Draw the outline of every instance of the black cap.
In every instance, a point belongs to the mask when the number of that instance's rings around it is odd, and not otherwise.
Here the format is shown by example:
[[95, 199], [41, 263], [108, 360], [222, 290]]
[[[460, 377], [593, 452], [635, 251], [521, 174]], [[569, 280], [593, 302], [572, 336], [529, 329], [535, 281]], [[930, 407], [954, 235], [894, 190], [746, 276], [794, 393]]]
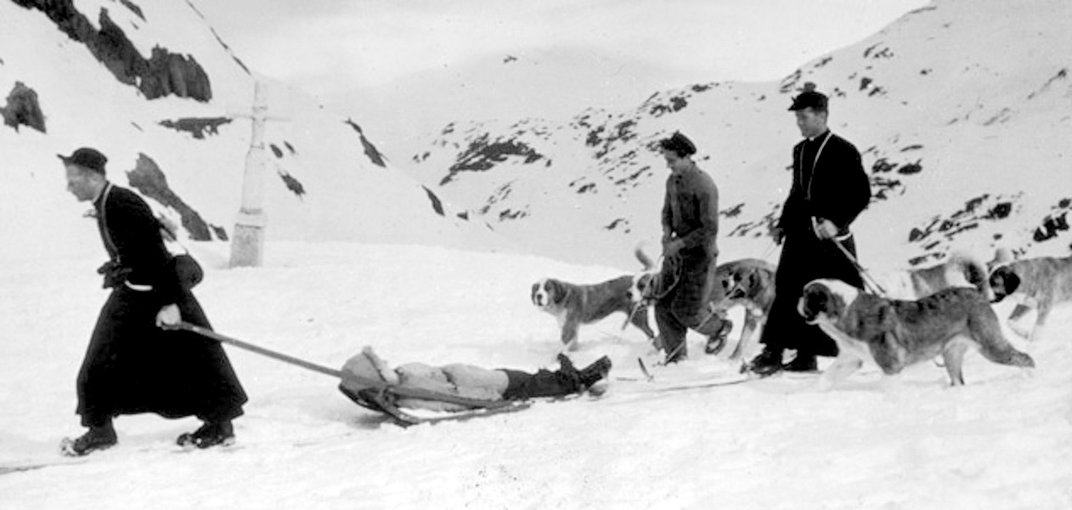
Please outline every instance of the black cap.
[[661, 149], [673, 152], [682, 157], [687, 157], [695, 154], [697, 150], [694, 144], [685, 136], [679, 132], [675, 132], [670, 138], [660, 140], [659, 145]]
[[105, 166], [107, 159], [103, 154], [95, 149], [87, 147], [76, 149], [70, 156], [65, 156], [61, 154], [56, 154], [65, 164], [72, 165], [76, 165], [95, 172], [101, 175], [105, 175]]
[[821, 111], [826, 111], [828, 108], [828, 97], [820, 92], [815, 91], [815, 84], [811, 82], [804, 83], [804, 91], [793, 99], [793, 103], [787, 110], [794, 111], [810, 108]]

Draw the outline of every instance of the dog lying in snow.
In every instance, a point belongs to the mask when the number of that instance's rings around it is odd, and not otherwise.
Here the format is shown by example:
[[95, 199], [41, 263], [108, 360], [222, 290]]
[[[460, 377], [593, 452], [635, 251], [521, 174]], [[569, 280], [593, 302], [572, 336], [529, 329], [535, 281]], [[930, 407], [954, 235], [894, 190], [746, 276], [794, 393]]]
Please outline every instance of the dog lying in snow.
[[[1008, 318], [1009, 327], [1017, 334], [1032, 341], [1037, 340], [1044, 333], [1046, 320], [1055, 306], [1072, 302], [1072, 256], [1063, 258], [1049, 257], [1041, 257], [1018, 260], [1011, 260], [1011, 255], [999, 250], [989, 276], [989, 283], [997, 299], [1010, 297], [1019, 303]], [[1033, 325], [1028, 330], [1017, 321], [1033, 309], [1037, 309], [1037, 314]]]
[[586, 285], [570, 283], [551, 278], [543, 278], [531, 286], [531, 300], [534, 306], [554, 316], [558, 321], [561, 331], [561, 341], [568, 350], [575, 350], [578, 346], [578, 330], [581, 325], [597, 322], [616, 312], [627, 314], [627, 320], [643, 332], [653, 343], [656, 336], [648, 323], [647, 307], [641, 301], [632, 299], [630, 290], [634, 283], [635, 278], [631, 275], [626, 275], [600, 283]]
[[888, 375], [897, 374], [910, 365], [942, 355], [952, 385], [963, 385], [962, 360], [967, 348], [974, 348], [990, 361], [1011, 366], [1034, 367], [1034, 361], [1030, 356], [1015, 349], [1002, 334], [999, 321], [984, 293], [977, 289], [957, 287], [945, 289], [918, 300], [893, 300], [865, 293], [839, 280], [820, 279], [808, 283], [798, 304], [798, 311], [808, 324], [816, 324], [837, 343], [840, 352], [834, 363], [822, 373], [820, 387], [829, 388], [861, 367], [864, 361], [874, 362]]

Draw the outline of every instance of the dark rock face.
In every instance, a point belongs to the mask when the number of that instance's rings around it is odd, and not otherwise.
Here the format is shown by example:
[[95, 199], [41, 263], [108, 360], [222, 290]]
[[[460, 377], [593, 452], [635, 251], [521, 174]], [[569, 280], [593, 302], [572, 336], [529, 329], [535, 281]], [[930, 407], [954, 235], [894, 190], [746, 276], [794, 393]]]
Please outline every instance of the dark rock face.
[[3, 119], [5, 125], [12, 126], [17, 132], [19, 125], [24, 125], [44, 133], [46, 132], [45, 120], [44, 115], [39, 105], [37, 93], [18, 80], [7, 97], [6, 106], [0, 108], [0, 115]]
[[[158, 202], [179, 212], [183, 228], [189, 232], [192, 239], [205, 241], [212, 239], [209, 227], [196, 211], [186, 204], [169, 188], [165, 175], [154, 161], [142, 152], [139, 157], [134, 170], [127, 172], [129, 184], [142, 194]], [[217, 233], [219, 238], [226, 239], [225, 235], [221, 236]]]
[[90, 51], [120, 82], [137, 87], [149, 100], [170, 95], [191, 98], [205, 103], [212, 98], [211, 86], [208, 76], [192, 56], [184, 56], [172, 53], [161, 47], [154, 47], [150, 59], [143, 58], [119, 26], [110, 19], [107, 9], [101, 9], [98, 21], [101, 27], [99, 31], [73, 5], [72, 0], [11, 0], [16, 4], [26, 8], [39, 10], [49, 17], [59, 28], [73, 40], [83, 43]]
[[344, 122], [355, 130], [358, 134], [364, 153], [373, 164], [381, 167], [386, 168], [386, 159], [372, 143], [367, 139], [359, 125], [349, 118]]

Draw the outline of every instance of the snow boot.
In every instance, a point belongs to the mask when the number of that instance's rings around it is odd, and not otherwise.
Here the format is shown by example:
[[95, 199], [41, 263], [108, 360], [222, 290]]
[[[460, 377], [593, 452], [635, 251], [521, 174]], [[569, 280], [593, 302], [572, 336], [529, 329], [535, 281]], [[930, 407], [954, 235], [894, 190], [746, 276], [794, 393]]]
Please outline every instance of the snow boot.
[[83, 456], [95, 451], [107, 449], [117, 444], [117, 436], [110, 420], [104, 425], [90, 427], [88, 431], [74, 440], [64, 439], [61, 443], [61, 451], [66, 456]]
[[611, 360], [605, 355], [579, 371], [567, 356], [560, 353], [558, 359], [560, 366], [559, 372], [574, 382], [578, 387], [578, 391], [582, 391], [586, 390], [609, 374], [612, 364]]
[[726, 346], [728, 337], [733, 328], [733, 322], [727, 319], [714, 316], [698, 328], [697, 331], [707, 336], [707, 341], [705, 345], [705, 353], [711, 355], [718, 355]]
[[788, 372], [805, 373], [812, 373], [818, 371], [816, 356], [814, 354], [802, 353], [798, 352], [797, 356], [789, 362], [784, 365], [782, 369]]
[[189, 447], [196, 447], [202, 449], [208, 448], [219, 445], [226, 446], [233, 444], [235, 439], [232, 422], [228, 420], [219, 422], [206, 422], [200, 427], [192, 433], [183, 433], [176, 439], [176, 443], [184, 448]]
[[757, 375], [763, 377], [769, 376], [775, 374], [783, 369], [782, 360], [782, 350], [764, 347], [763, 351], [753, 359], [747, 367], [748, 370]]
[[608, 376], [612, 366], [611, 360], [607, 356], [603, 356], [577, 373], [581, 384], [586, 389], [590, 388], [594, 384]]

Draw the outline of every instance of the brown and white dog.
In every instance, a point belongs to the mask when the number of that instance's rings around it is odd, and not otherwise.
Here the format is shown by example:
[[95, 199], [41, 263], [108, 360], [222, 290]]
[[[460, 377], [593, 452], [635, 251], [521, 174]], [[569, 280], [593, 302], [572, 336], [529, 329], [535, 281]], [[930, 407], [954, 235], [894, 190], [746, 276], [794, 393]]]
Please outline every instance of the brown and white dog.
[[[716, 355], [726, 346], [726, 337], [733, 323], [726, 318], [727, 311], [736, 306], [745, 307], [744, 325], [739, 339], [729, 359], [734, 360], [739, 359], [748, 345], [765, 323], [775, 296], [775, 280], [776, 266], [762, 259], [746, 258], [719, 264], [716, 269], [715, 280], [721, 292], [714, 292], [708, 307], [712, 320], [720, 321], [722, 327], [705, 323], [706, 329], [716, 333], [709, 336], [705, 352]], [[653, 262], [638, 248], [634, 253], [646, 271], [635, 276], [630, 291], [631, 299], [649, 303], [653, 301], [661, 282], [655, 282], [658, 275]]]
[[964, 252], [954, 252], [943, 262], [932, 267], [899, 271], [877, 275], [878, 282], [886, 293], [886, 297], [894, 299], [917, 300], [941, 290], [952, 287], [970, 287], [978, 289], [989, 299], [993, 298], [988, 283], [988, 270], [982, 261]]
[[[776, 266], [762, 259], [746, 258], [721, 264], [716, 269], [716, 284], [721, 286], [722, 293], [715, 293], [720, 297], [710, 303], [711, 310], [721, 319], [729, 323], [725, 317], [728, 310], [736, 306], [745, 307], [744, 323], [739, 340], [728, 359], [735, 360], [740, 358], [746, 346], [757, 336], [757, 332], [764, 326], [775, 296], [775, 280]], [[709, 354], [718, 354], [725, 345], [725, 338], [713, 345], [709, 344], [706, 350]]]
[[603, 319], [615, 312], [621, 312], [627, 315], [629, 321], [654, 341], [655, 335], [648, 323], [647, 307], [642, 303], [631, 298], [630, 290], [634, 284], [634, 275], [626, 275], [600, 283], [587, 285], [574, 284], [551, 278], [544, 278], [531, 286], [531, 300], [536, 307], [554, 316], [558, 321], [561, 331], [561, 340], [568, 350], [575, 350], [578, 346], [578, 330], [581, 324], [589, 324]]
[[[1009, 297], [1017, 301], [1018, 305], [1010, 315], [1008, 323], [1011, 329], [1020, 336], [1034, 341], [1043, 335], [1047, 319], [1055, 306], [1072, 303], [1072, 256], [1063, 258], [1041, 257], [1010, 261], [1003, 261], [1000, 253], [989, 277], [989, 283], [997, 299]], [[1017, 321], [1033, 309], [1037, 309], [1037, 314], [1033, 325], [1028, 330]]]
[[840, 352], [834, 363], [821, 375], [820, 387], [829, 388], [861, 367], [864, 360], [873, 361], [888, 375], [898, 374], [906, 367], [942, 355], [952, 385], [963, 385], [962, 360], [967, 348], [976, 348], [986, 359], [1000, 364], [1023, 367], [1034, 367], [1034, 362], [1030, 356], [1015, 349], [1002, 334], [999, 320], [981, 291], [970, 288], [947, 288], [917, 301], [893, 300], [865, 293], [839, 280], [822, 279], [808, 283], [798, 304], [798, 311], [808, 324], [816, 324], [837, 343]]

